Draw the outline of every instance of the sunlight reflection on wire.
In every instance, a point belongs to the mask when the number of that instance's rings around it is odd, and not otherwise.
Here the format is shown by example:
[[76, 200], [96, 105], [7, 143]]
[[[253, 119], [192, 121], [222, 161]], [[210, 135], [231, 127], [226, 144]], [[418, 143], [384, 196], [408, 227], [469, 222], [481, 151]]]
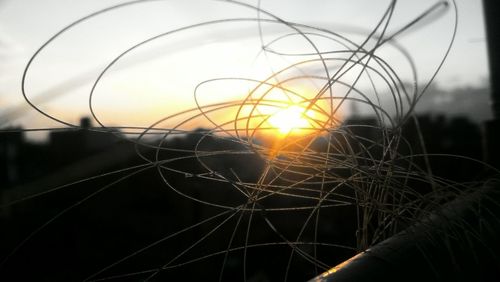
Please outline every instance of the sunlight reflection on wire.
[[[94, 82], [88, 98], [89, 109], [93, 118], [100, 126], [92, 130], [114, 133], [117, 127], [135, 138], [125, 139], [136, 144], [136, 154], [146, 162], [131, 175], [147, 167], [156, 169], [165, 186], [179, 195], [204, 205], [222, 208], [223, 212], [203, 220], [199, 224], [220, 220], [217, 225], [183, 251], [160, 266], [142, 271], [105, 276], [106, 271], [165, 240], [178, 240], [179, 235], [194, 229], [197, 225], [187, 227], [128, 255], [91, 275], [87, 280], [98, 281], [146, 274], [146, 281], [164, 272], [215, 256], [224, 256], [219, 279], [223, 280], [228, 254], [241, 252], [245, 263], [247, 258], [247, 250], [281, 244], [289, 247], [290, 254], [284, 276], [287, 281], [293, 258], [299, 257], [322, 271], [332, 266], [317, 257], [318, 248], [362, 250], [395, 234], [404, 225], [417, 219], [439, 205], [446, 193], [460, 194], [459, 184], [434, 176], [430, 168], [417, 166], [417, 159], [428, 160], [430, 154], [414, 154], [410, 142], [402, 136], [402, 125], [416, 121], [412, 110], [440, 69], [453, 43], [456, 31], [456, 6], [454, 2], [438, 1], [420, 15], [397, 30], [387, 31], [397, 1], [391, 1], [378, 22], [360, 44], [332, 30], [287, 21], [260, 7], [229, 0], [225, 5], [237, 5], [259, 13], [255, 18], [227, 18], [193, 24], [164, 32], [131, 46], [111, 61], [100, 73]], [[95, 94], [113, 67], [135, 50], [162, 38], [166, 38], [202, 27], [234, 24], [239, 22], [254, 23], [259, 27], [261, 48], [251, 55], [283, 58], [292, 62], [284, 68], [270, 66], [271, 74], [264, 79], [252, 77], [219, 77], [197, 82], [193, 94], [193, 107], [164, 117], [146, 128], [106, 125], [95, 110]], [[419, 85], [417, 70], [409, 51], [398, 45], [397, 37], [416, 25], [424, 23], [433, 15], [453, 9], [454, 21], [450, 29], [452, 37], [445, 54], [430, 80]], [[358, 216], [355, 245], [338, 244], [318, 238], [317, 231], [322, 224], [319, 212], [346, 206], [355, 207]], [[143, 4], [151, 1], [126, 2], [91, 14], [67, 26], [51, 38], [37, 50], [27, 65], [23, 77], [23, 95], [30, 106], [48, 118], [71, 128], [78, 127], [43, 110], [30, 98], [25, 88], [29, 71], [39, 55], [64, 33], [88, 20], [131, 5]], [[187, 259], [186, 254], [203, 244], [213, 233], [235, 219], [234, 234], [242, 232], [244, 239], [242, 245], [237, 245], [230, 239], [226, 250], [218, 250], [201, 257]], [[199, 179], [207, 183], [226, 183], [241, 196], [237, 201], [223, 197], [206, 197], [172, 181], [172, 174]], [[307, 210], [308, 216], [295, 223], [298, 228], [294, 238], [286, 237], [267, 213], [289, 212]], [[243, 178], [244, 169], [233, 167], [221, 170], [217, 158], [254, 159], [264, 163], [255, 182]], [[211, 93], [210, 86], [238, 83], [249, 91], [234, 94], [241, 99], [206, 104], [203, 98]], [[254, 217], [261, 217], [280, 241], [253, 244], [248, 239]], [[412, 71], [410, 77], [400, 77], [397, 70], [377, 52], [387, 44], [399, 51]], [[374, 123], [349, 124], [343, 115], [354, 105], [366, 108], [375, 119]], [[187, 134], [198, 134], [194, 150], [169, 147], [169, 141]], [[263, 40], [264, 25], [278, 25], [286, 28], [287, 32], [270, 40]], [[302, 43], [309, 52], [292, 52], [280, 49], [282, 43], [291, 38]], [[196, 160], [203, 171], [180, 170], [177, 164], [186, 160]], [[432, 187], [431, 192], [423, 193], [410, 186], [411, 182], [420, 182]], [[206, 128], [193, 132], [192, 124], [210, 124]], [[318, 42], [328, 41], [335, 48], [327, 49]], [[389, 96], [390, 106], [381, 102], [381, 96]], [[205, 188], [215, 195], [219, 192], [208, 184]], [[360, 88], [361, 81], [372, 86], [369, 90]], [[246, 226], [240, 226], [242, 217], [249, 217]], [[359, 131], [370, 132], [372, 139], [364, 137]], [[303, 250], [306, 245], [312, 245], [312, 251]], [[146, 149], [153, 149], [155, 154], [148, 154]], [[171, 152], [180, 153], [175, 157], [169, 156]], [[212, 143], [220, 144], [217, 148], [210, 147]], [[314, 235], [306, 234], [311, 227]], [[296, 85], [309, 85], [303, 89]]]

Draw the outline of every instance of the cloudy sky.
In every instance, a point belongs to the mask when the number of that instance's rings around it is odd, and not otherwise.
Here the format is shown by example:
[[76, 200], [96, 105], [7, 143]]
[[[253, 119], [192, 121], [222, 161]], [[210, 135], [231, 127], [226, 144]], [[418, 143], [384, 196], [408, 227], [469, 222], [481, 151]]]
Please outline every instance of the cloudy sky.
[[[254, 20], [213, 24], [196, 28], [163, 37], [133, 51], [114, 65], [99, 84], [93, 97], [94, 112], [108, 124], [147, 126], [161, 117], [194, 106], [193, 91], [197, 84], [205, 80], [220, 77], [243, 77], [261, 80], [266, 73], [290, 64], [289, 58], [275, 60], [260, 53], [259, 27]], [[241, 18], [257, 18], [256, 9], [219, 1], [201, 0], [173, 1], [150, 1], [117, 9], [90, 19], [68, 30], [48, 45], [34, 61], [26, 77], [26, 94], [44, 111], [69, 123], [77, 123], [80, 116], [89, 114], [89, 93], [100, 72], [117, 56], [138, 42], [164, 32], [207, 21]], [[76, 20], [98, 10], [124, 2], [115, 0], [66, 1], [62, 0], [0, 0], [0, 117], [4, 117], [3, 123], [33, 128], [58, 125], [27, 107], [21, 93], [21, 77], [29, 59], [39, 47], [57, 32]], [[287, 1], [261, 0], [261, 8], [287, 21], [309, 25], [335, 32], [360, 44], [382, 17], [391, 1], [385, 0], [365, 0], [343, 1], [337, 0]], [[438, 86], [449, 89], [470, 86], [483, 86], [487, 81], [488, 73], [481, 0], [457, 0], [458, 12], [458, 31], [451, 53], [436, 79]], [[421, 21], [418, 25], [397, 36], [397, 42], [410, 53], [418, 70], [419, 84], [424, 84], [433, 74], [444, 55], [452, 36], [454, 17], [453, 9], [442, 9]], [[391, 34], [410, 22], [438, 1], [433, 0], [417, 1], [398, 1], [386, 34]], [[216, 86], [199, 98], [209, 103], [241, 97], [234, 93], [246, 89], [249, 85]], [[400, 52], [388, 46], [377, 53], [395, 68], [405, 81], [410, 80], [409, 69]], [[268, 42], [290, 31], [281, 25], [267, 23], [261, 25], [264, 41]], [[307, 51], [310, 46], [299, 40], [291, 39], [276, 47], [285, 52], [293, 50]], [[335, 50], [335, 43], [318, 39], [318, 46], [327, 50]], [[244, 1], [255, 6], [257, 1]]]

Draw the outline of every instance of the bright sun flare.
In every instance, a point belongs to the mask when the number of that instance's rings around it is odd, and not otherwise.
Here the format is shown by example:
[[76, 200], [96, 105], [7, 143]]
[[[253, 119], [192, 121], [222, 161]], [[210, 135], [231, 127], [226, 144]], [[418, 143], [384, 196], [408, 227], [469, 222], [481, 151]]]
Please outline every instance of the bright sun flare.
[[308, 120], [314, 117], [314, 111], [298, 106], [293, 105], [278, 111], [273, 114], [269, 117], [268, 122], [272, 127], [277, 129], [280, 134], [286, 135], [292, 132], [292, 130], [302, 130], [304, 129], [313, 128], [312, 123]]

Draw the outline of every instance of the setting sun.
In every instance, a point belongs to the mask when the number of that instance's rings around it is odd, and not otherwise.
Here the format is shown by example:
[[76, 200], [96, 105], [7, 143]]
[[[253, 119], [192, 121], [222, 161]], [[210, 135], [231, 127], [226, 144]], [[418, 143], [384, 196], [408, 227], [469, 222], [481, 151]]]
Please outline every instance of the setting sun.
[[295, 129], [299, 130], [304, 129], [313, 128], [313, 126], [309, 120], [309, 119], [314, 117], [314, 111], [295, 105], [292, 105], [275, 113], [269, 117], [268, 121], [270, 125], [278, 130], [280, 134], [285, 135], [291, 133]]

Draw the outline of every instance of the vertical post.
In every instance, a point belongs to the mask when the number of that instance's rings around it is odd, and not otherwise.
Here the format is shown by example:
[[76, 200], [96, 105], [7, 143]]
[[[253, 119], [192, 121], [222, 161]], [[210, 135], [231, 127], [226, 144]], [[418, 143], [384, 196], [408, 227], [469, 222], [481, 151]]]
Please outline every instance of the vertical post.
[[485, 142], [486, 148], [486, 161], [496, 167], [500, 167], [500, 94], [500, 4], [498, 0], [483, 0], [483, 6], [486, 29], [490, 74], [491, 96], [492, 107], [494, 119], [485, 123], [486, 138]]

